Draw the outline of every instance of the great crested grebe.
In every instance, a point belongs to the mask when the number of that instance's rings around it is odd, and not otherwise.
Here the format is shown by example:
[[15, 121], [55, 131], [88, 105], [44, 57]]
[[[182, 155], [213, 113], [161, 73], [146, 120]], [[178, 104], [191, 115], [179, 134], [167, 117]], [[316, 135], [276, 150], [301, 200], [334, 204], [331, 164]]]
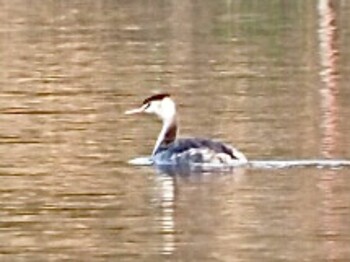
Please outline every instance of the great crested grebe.
[[145, 113], [157, 115], [163, 122], [163, 126], [155, 144], [152, 154], [152, 160], [155, 165], [178, 165], [201, 164], [209, 163], [210, 164], [235, 164], [239, 165], [247, 163], [247, 160], [243, 153], [232, 147], [223, 143], [201, 138], [190, 138], [176, 139], [178, 129], [177, 124], [175, 103], [167, 92], [149, 97], [143, 101], [141, 107], [131, 110], [125, 112], [125, 114], [130, 114]]

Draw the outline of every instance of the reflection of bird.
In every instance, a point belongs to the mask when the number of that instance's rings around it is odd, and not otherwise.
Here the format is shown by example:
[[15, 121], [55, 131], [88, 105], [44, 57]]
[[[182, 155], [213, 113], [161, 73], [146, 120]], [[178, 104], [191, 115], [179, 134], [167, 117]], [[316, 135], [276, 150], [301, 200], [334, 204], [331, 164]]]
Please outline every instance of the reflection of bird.
[[150, 97], [144, 100], [142, 106], [139, 108], [124, 112], [127, 114], [146, 113], [157, 115], [163, 122], [163, 126], [157, 140], [153, 150], [152, 157], [153, 162], [157, 165], [186, 165], [194, 163], [197, 164], [205, 163], [222, 164], [243, 164], [247, 162], [247, 160], [243, 153], [232, 147], [219, 142], [201, 138], [196, 138], [176, 139], [177, 132], [176, 109], [175, 102], [171, 99], [169, 94], [159, 94]]

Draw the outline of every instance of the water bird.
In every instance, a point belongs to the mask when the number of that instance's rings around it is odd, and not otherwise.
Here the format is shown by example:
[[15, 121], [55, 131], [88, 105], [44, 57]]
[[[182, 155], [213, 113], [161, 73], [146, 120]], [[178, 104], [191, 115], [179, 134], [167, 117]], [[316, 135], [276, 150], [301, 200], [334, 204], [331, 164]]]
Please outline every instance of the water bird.
[[161, 93], [149, 97], [145, 99], [140, 107], [138, 108], [126, 111], [125, 114], [137, 114], [139, 113], [154, 114], [162, 121], [163, 125], [155, 144], [153, 150], [151, 157], [153, 164], [158, 165], [183, 165], [200, 164], [241, 165], [247, 163], [247, 159], [243, 153], [231, 146], [218, 141], [204, 138], [183, 138], [177, 139], [178, 129], [176, 109], [176, 106], [174, 101], [168, 93]]

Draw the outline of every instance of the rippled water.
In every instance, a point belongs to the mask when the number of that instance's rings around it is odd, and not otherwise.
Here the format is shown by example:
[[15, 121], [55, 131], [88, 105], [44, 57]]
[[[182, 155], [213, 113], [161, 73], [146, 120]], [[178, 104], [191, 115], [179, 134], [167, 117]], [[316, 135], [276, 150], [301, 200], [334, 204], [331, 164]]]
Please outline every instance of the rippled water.
[[162, 91], [171, 92], [178, 105], [182, 136], [208, 136], [234, 144], [252, 160], [350, 159], [350, 95], [349, 82], [350, 70], [349, 31], [350, 4], [346, 1], [203, 1], [161, 1], [143, 2], [121, 1], [1, 1], [0, 19], [0, 261], [293, 261], [350, 261], [350, 169], [309, 167], [282, 169], [238, 168], [231, 172], [185, 174], [170, 176], [149, 167], [137, 167], [126, 164], [129, 159], [149, 154], [160, 127], [158, 121], [147, 116], [133, 117], [123, 116], [124, 111], [137, 105], [148, 95]]

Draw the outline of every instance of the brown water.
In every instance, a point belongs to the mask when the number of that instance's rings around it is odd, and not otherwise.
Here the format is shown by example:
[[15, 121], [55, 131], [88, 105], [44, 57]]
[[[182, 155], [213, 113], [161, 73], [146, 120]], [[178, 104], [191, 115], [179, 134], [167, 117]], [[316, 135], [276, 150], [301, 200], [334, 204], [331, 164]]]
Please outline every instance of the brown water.
[[207, 136], [233, 143], [251, 159], [289, 160], [323, 158], [350, 159], [350, 48], [350, 1], [253, 1], [26, 1], [0, 1], [0, 261], [317, 261], [350, 261], [350, 168], [237, 169], [233, 173], [193, 175], [172, 177], [159, 173], [151, 167], [136, 167], [126, 164], [129, 159], [150, 153], [160, 125], [155, 119], [147, 117], [126, 117], [122, 112], [139, 104], [146, 96], [162, 91], [171, 92], [179, 106], [182, 136]]

